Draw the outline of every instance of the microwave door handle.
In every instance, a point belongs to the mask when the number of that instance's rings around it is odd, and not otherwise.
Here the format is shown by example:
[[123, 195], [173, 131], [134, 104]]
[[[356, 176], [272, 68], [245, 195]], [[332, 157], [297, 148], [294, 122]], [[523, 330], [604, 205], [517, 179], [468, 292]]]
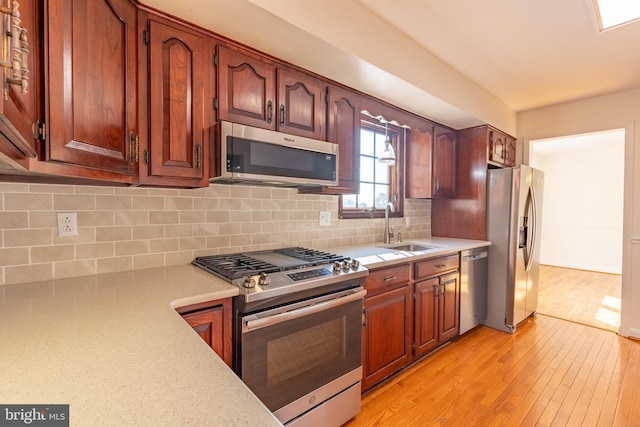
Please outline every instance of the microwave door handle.
[[364, 298], [366, 294], [366, 289], [352, 294], [309, 306], [263, 318], [255, 319], [244, 321], [243, 329], [254, 330], [278, 324], [284, 322], [296, 319], [323, 311], [343, 305]]

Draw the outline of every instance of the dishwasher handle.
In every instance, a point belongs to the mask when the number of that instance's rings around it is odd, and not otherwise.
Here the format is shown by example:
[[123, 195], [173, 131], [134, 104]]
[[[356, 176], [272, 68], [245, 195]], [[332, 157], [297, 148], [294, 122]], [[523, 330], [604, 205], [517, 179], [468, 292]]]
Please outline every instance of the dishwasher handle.
[[474, 261], [479, 259], [486, 258], [488, 255], [488, 251], [482, 251], [484, 252], [474, 253], [476, 254], [463, 255], [462, 260], [462, 262], [467, 262]]

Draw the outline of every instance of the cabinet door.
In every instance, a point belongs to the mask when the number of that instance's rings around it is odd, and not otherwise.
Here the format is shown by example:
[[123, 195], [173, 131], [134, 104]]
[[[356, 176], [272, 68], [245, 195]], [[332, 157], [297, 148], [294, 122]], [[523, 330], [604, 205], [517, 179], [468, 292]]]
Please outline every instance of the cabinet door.
[[359, 194], [360, 132], [360, 102], [359, 95], [341, 88], [330, 86], [328, 94], [328, 141], [339, 144], [339, 183], [337, 187], [330, 187], [324, 192], [334, 194]]
[[183, 318], [228, 366], [232, 367], [232, 314], [231, 299], [211, 301], [207, 303], [176, 309]]
[[505, 153], [504, 160], [505, 166], [510, 167], [515, 166], [516, 148], [516, 141], [513, 137], [505, 136]]
[[218, 78], [218, 111], [219, 119], [268, 129], [275, 130], [277, 121], [275, 117], [277, 107], [275, 103], [276, 89], [275, 83], [276, 79], [275, 67], [271, 64], [250, 56], [223, 46], [218, 46], [217, 60]]
[[[181, 29], [177, 24], [167, 24], [151, 19], [149, 23], [149, 130], [148, 151], [144, 151], [141, 178], [141, 182], [182, 186], [206, 186], [208, 182], [208, 174], [204, 162], [208, 157], [208, 119], [205, 127], [204, 93], [210, 86], [205, 85], [203, 59], [205, 48], [205, 37], [198, 33]], [[214, 72], [212, 65], [208, 72]]]
[[278, 131], [316, 139], [325, 140], [327, 135], [325, 126], [326, 108], [325, 98], [327, 85], [323, 82], [308, 75], [288, 69], [278, 68], [277, 72], [278, 90]]
[[365, 313], [365, 326], [363, 330], [363, 389], [366, 389], [405, 366], [411, 359], [411, 310], [412, 302], [410, 286], [406, 285], [365, 299], [364, 305]]
[[[40, 46], [36, 42], [38, 38], [36, 23], [36, 2], [32, 0], [20, 0], [19, 9], [21, 21], [20, 26], [26, 30], [26, 36], [29, 44], [26, 65], [29, 71], [25, 86], [3, 83], [4, 93], [0, 98], [0, 151], [9, 157], [25, 166], [21, 161], [27, 158], [34, 158], [38, 155], [36, 149], [35, 126], [37, 119], [37, 103], [38, 79], [40, 75], [40, 70], [36, 69]], [[20, 79], [21, 75], [14, 75], [10, 69], [3, 68], [1, 74], [4, 82], [9, 77]], [[4, 62], [11, 62], [9, 52], [5, 52]], [[3, 29], [8, 21], [2, 20]], [[12, 44], [12, 39], [8, 42]]]
[[456, 196], [456, 171], [457, 149], [456, 136], [454, 131], [439, 126], [435, 126], [433, 148], [433, 197], [447, 197], [452, 198]]
[[433, 127], [431, 126], [424, 130], [418, 129], [408, 129], [407, 134], [408, 138], [406, 148], [406, 172], [405, 170], [406, 181], [405, 194], [407, 198], [432, 198], [432, 182]]
[[438, 311], [439, 301], [438, 296], [440, 280], [437, 277], [415, 283], [415, 329], [414, 333], [415, 347], [415, 356], [418, 357], [426, 353], [437, 346], [438, 342]]
[[459, 330], [459, 275], [457, 271], [452, 273], [440, 276], [439, 308], [438, 331], [438, 342], [442, 342], [447, 341], [456, 336]]
[[138, 134], [137, 105], [137, 8], [127, 0], [58, 0], [45, 2], [47, 56], [45, 62], [47, 137], [47, 160], [133, 175], [135, 171], [134, 156], [130, 152], [130, 142]]
[[223, 345], [224, 341], [223, 336], [223, 309], [222, 305], [193, 313], [183, 315], [184, 319], [215, 352], [222, 357], [223, 353]]
[[505, 140], [505, 136], [500, 132], [490, 129], [488, 130], [489, 150], [489, 161], [496, 162], [494, 163], [504, 164]]

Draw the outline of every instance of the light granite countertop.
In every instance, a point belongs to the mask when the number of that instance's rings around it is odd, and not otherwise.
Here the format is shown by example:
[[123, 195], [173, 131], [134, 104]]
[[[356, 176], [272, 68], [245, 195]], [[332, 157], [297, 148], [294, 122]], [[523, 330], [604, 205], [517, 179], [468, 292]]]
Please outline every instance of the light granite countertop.
[[[0, 404], [70, 404], [70, 426], [148, 425], [269, 426], [282, 425], [175, 311], [177, 307], [238, 295], [237, 288], [210, 274], [190, 265], [186, 265], [16, 285], [0, 286]], [[340, 248], [333, 252], [355, 258], [371, 269], [447, 254], [491, 244], [484, 241], [432, 238], [403, 242], [437, 246], [431, 250], [410, 252], [388, 249], [391, 245], [371, 244]]]
[[175, 307], [234, 296], [239, 292], [231, 285], [195, 267], [189, 265], [0, 287], [0, 404], [69, 404], [71, 426], [170, 426], [281, 426], [271, 413], [175, 311]]
[[[492, 242], [486, 241], [461, 239], [434, 237], [423, 239], [413, 239], [401, 242], [395, 242], [388, 244], [377, 243], [364, 245], [359, 245], [335, 249], [334, 252], [356, 259], [371, 270], [405, 262], [411, 262], [443, 255], [453, 254], [465, 250], [483, 247], [490, 246]], [[425, 246], [429, 246], [429, 250], [417, 251], [395, 250], [395, 246], [413, 244]]]

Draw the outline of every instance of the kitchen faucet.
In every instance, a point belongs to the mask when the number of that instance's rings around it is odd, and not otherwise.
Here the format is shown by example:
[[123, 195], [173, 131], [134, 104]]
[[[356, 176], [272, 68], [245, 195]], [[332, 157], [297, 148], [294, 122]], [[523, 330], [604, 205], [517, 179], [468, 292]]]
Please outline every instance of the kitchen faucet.
[[384, 243], [387, 244], [391, 243], [391, 239], [394, 235], [393, 230], [393, 228], [389, 226], [389, 211], [394, 212], [394, 208], [393, 204], [390, 202], [386, 205], [385, 210], [385, 214], [384, 221], [385, 219], [384, 228]]

